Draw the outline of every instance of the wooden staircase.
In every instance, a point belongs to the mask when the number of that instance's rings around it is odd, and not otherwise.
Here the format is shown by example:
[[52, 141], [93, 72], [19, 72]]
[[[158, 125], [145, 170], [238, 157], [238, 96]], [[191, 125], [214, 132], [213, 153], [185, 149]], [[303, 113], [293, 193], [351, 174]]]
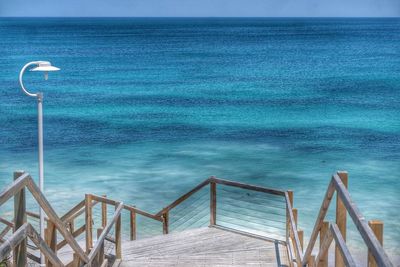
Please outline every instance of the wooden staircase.
[[[367, 222], [351, 199], [347, 187], [347, 172], [338, 172], [333, 175], [327, 189], [309, 241], [304, 248], [303, 231], [297, 227], [298, 211], [293, 206], [293, 192], [251, 185], [210, 177], [155, 214], [150, 213], [133, 206], [101, 196], [86, 194], [84, 199], [60, 218], [45, 197], [40, 191], [29, 174], [21, 171], [14, 173], [14, 182], [0, 193], [0, 206], [7, 202], [10, 198], [14, 198], [14, 216], [12, 220], [0, 217], [0, 222], [6, 226], [0, 233], [0, 261], [12, 254], [13, 266], [26, 266], [28, 260], [38, 262], [39, 258], [31, 249], [42, 252], [46, 258], [46, 266], [109, 266], [111, 259], [116, 260], [114, 265], [129, 266], [279, 266], [328, 266], [328, 250], [333, 240], [335, 241], [335, 266], [357, 266], [346, 244], [347, 213], [352, 220], [368, 248], [368, 266], [394, 267], [381, 245], [382, 235], [380, 222]], [[179, 212], [174, 212], [191, 199], [196, 199], [196, 193], [208, 188], [209, 192], [208, 203], [209, 227], [179, 231], [173, 230], [175, 222], [183, 219], [193, 207], [186, 207]], [[26, 193], [28, 189], [47, 216], [47, 227], [43, 241], [31, 223], [31, 218], [38, 218], [37, 214], [26, 210]], [[163, 234], [152, 238], [137, 239], [137, 215], [160, 224]], [[129, 241], [122, 241], [122, 211], [129, 212]], [[326, 213], [336, 192], [336, 219], [332, 222], [325, 221]], [[272, 223], [262, 231], [248, 231], [244, 226], [258, 226], [262, 222]], [[227, 212], [221, 204], [222, 199], [227, 199], [228, 204], [234, 208], [233, 214], [228, 214], [228, 220], [223, 218]], [[101, 204], [101, 218], [94, 216], [93, 209], [97, 204]], [[192, 216], [185, 225], [193, 225], [198, 218]], [[108, 217], [107, 206], [113, 206], [113, 215]], [[115, 248], [111, 251], [106, 250], [106, 243], [111, 243]], [[84, 216], [84, 224], [79, 227], [77, 221]], [[94, 230], [94, 223], [100, 219], [100, 227]], [[234, 188], [235, 192], [222, 193], [227, 188]], [[77, 238], [84, 234], [84, 243], [79, 243]], [[69, 260], [60, 257], [66, 253], [71, 255]], [[279, 234], [273, 229], [284, 229], [284, 234]], [[240, 228], [232, 226], [234, 221], [239, 221]], [[318, 237], [320, 237], [319, 248], [314, 248]], [[247, 197], [254, 197], [253, 201], [245, 202]], [[93, 232], [98, 236], [94, 243]], [[33, 246], [28, 244], [28, 240], [33, 242]], [[262, 200], [262, 196], [267, 197], [266, 201]], [[198, 199], [193, 203], [201, 203]], [[312, 253], [318, 249], [317, 255]]]

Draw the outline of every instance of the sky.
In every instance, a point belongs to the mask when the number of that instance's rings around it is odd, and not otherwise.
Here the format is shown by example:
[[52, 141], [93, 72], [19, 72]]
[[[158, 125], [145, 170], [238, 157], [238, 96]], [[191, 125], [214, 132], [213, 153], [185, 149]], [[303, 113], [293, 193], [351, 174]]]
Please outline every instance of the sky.
[[0, 16], [11, 17], [18, 16], [33, 17], [147, 17], [389, 17], [400, 17], [400, 0], [0, 0]]

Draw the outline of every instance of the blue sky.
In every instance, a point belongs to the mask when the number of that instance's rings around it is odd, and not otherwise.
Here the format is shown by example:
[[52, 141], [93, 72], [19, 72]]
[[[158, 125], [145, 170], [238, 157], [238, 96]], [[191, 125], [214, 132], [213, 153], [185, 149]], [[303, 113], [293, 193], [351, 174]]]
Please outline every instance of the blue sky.
[[116, 17], [120, 16], [137, 17], [166, 17], [178, 17], [182, 16], [189, 17], [197, 16], [216, 17], [232, 16], [237, 17], [265, 17], [318, 16], [316, 17], [333, 16], [345, 16], [365, 17], [376, 16], [380, 17], [391, 16], [400, 16], [400, 0], [33, 0], [0, 0], [0, 16], [54, 16], [58, 17], [71, 16], [107, 16]]

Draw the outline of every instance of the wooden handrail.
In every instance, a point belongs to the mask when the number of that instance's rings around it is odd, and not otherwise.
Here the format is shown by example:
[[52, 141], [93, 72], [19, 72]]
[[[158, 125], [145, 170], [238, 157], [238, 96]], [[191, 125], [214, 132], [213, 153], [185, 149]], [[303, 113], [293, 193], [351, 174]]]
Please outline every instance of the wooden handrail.
[[[378, 266], [387, 267], [394, 267], [382, 246], [372, 231], [364, 217], [358, 209], [354, 202], [352, 200], [348, 191], [337, 173], [334, 173], [329, 184], [318, 215], [306, 250], [303, 257], [302, 265], [306, 265], [310, 257], [318, 235], [327, 212], [334, 193], [337, 192], [337, 195], [341, 200], [361, 235], [365, 243], [377, 262]], [[338, 235], [340, 232], [338, 228], [334, 230], [338, 239], [337, 241], [340, 249], [340, 243], [345, 243], [342, 234]], [[346, 256], [343, 250], [341, 255]]]
[[271, 194], [283, 196], [285, 196], [285, 191], [264, 187], [254, 185], [246, 184], [238, 182], [213, 177], [208, 180], [215, 182], [215, 183], [229, 186], [236, 187], [243, 189], [247, 189], [248, 190], [261, 192]]
[[90, 252], [89, 257], [89, 262], [86, 264], [89, 265], [92, 263], [104, 242], [105, 238], [112, 228], [112, 227], [116, 222], [119, 217], [120, 217], [122, 209], [124, 208], [124, 203], [120, 202], [117, 207], [111, 220], [109, 221], [99, 237], [96, 243]]
[[165, 213], [168, 212], [175, 207], [181, 203], [195, 193], [210, 183], [210, 178], [207, 179], [199, 184], [191, 190], [180, 197], [164, 208], [156, 214], [156, 216], [160, 216]]
[[[288, 213], [289, 217], [289, 221], [291, 229], [290, 230], [292, 231], [294, 239], [295, 254], [297, 264], [300, 266], [302, 260], [303, 254], [302, 256], [301, 245], [300, 240], [298, 234], [297, 225], [294, 218], [293, 210], [290, 199], [289, 198], [288, 192], [285, 192], [285, 200]], [[292, 242], [290, 240], [290, 234], [288, 237], [288, 242]]]
[[64, 265], [54, 252], [49, 248], [43, 239], [39, 235], [35, 230], [29, 223], [25, 223], [25, 224], [18, 228], [0, 247], [0, 261], [4, 259], [10, 252], [24, 240], [29, 237], [32, 241], [49, 260], [54, 265], [63, 267]]
[[[134, 212], [136, 213], [144, 216], [161, 222], [162, 221], [161, 217], [156, 214], [155, 215], [142, 210], [137, 208], [133, 206], [123, 204], [123, 209]], [[114, 206], [119, 204], [120, 202], [107, 198], [101, 196], [90, 194], [90, 195], [94, 201], [95, 200], [99, 202], [109, 204]]]
[[88, 259], [87, 255], [86, 255], [72, 235], [67, 229], [65, 225], [57, 215], [56, 213], [40, 190], [34, 182], [31, 177], [28, 173], [23, 173], [20, 177], [16, 179], [13, 183], [4, 189], [0, 194], [0, 206], [20, 191], [25, 187], [27, 187], [40, 206], [45, 212], [50, 220], [54, 223], [56, 227], [67, 241], [70, 246], [74, 251], [80, 257], [82, 261], [86, 263]]

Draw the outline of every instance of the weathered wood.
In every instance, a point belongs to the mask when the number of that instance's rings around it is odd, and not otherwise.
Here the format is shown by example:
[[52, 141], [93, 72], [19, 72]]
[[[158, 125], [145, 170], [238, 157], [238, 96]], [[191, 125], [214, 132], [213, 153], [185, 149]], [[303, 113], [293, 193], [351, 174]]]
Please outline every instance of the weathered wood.
[[315, 255], [310, 255], [309, 259], [308, 260], [308, 267], [315, 267]]
[[63, 267], [64, 265], [57, 256], [47, 245], [45, 241], [44, 241], [30, 224], [28, 224], [27, 230], [27, 234], [32, 241], [40, 250], [51, 263], [56, 266], [60, 266]]
[[304, 231], [302, 230], [298, 230], [298, 234], [301, 247], [301, 251], [303, 250], [304, 242]]
[[28, 227], [28, 223], [25, 223], [25, 224], [18, 228], [7, 240], [7, 241], [0, 245], [0, 262], [8, 256], [11, 252], [14, 249], [22, 242], [26, 239], [26, 232]]
[[72, 235], [69, 231], [65, 226], [65, 225], [60, 219], [50, 204], [42, 193], [37, 186], [33, 181], [30, 175], [27, 179], [27, 186], [33, 196], [47, 215], [49, 219], [55, 224], [58, 230], [67, 241], [70, 246], [79, 256], [83, 262], [88, 262], [88, 257], [80, 247], [76, 240], [72, 236]]
[[295, 223], [297, 227], [298, 223], [298, 209], [296, 208], [292, 208], [293, 215], [294, 219], [294, 223]]
[[[383, 222], [381, 221], [376, 220], [372, 220], [368, 222], [368, 223], [374, 234], [380, 243], [382, 246], [383, 244]], [[377, 264], [373, 255], [369, 249], [368, 252], [368, 267], [378, 267], [378, 264]]]
[[[47, 221], [47, 227], [45, 230], [45, 241], [49, 248], [56, 254], [57, 254], [57, 237], [56, 233], [57, 233], [55, 225], [51, 221]], [[47, 267], [51, 267], [53, 266], [49, 259], [46, 259], [46, 265]]]
[[[346, 240], [346, 221], [347, 211], [339, 196], [337, 194], [336, 201], [336, 223], [343, 239]], [[336, 244], [335, 249], [335, 266], [338, 267], [345, 267], [345, 264], [339, 247]], [[348, 188], [348, 173], [344, 171], [342, 171], [337, 173], [346, 189]]]
[[[26, 223], [27, 219], [26, 214], [26, 202], [25, 187], [22, 187], [14, 196], [14, 232], [18, 230], [22, 226]], [[14, 266], [25, 267], [27, 263], [27, 242], [25, 238], [14, 248], [13, 253], [13, 260]], [[24, 171], [15, 171], [14, 174], [14, 181], [23, 176]]]
[[261, 192], [271, 194], [277, 195], [284, 196], [286, 192], [281, 190], [269, 188], [253, 185], [236, 182], [218, 178], [212, 177], [209, 180], [209, 182], [214, 182], [218, 184], [221, 184], [229, 186], [236, 187], [253, 191]]
[[93, 246], [92, 220], [93, 220], [91, 204], [92, 204], [92, 198], [90, 194], [85, 194], [85, 222], [86, 228], [85, 232], [86, 238], [86, 253], [89, 253], [91, 249]]
[[112, 228], [112, 227], [120, 218], [121, 212], [124, 206], [122, 202], [118, 204], [118, 205], [111, 220], [109, 220], [106, 226], [102, 232], [96, 243], [90, 252], [88, 258], [88, 263], [91, 263], [97, 255], [97, 254], [101, 248], [102, 243], [103, 244], [106, 237]]
[[60, 219], [65, 222], [69, 222], [75, 218], [76, 218], [75, 214], [80, 211], [83, 210], [84, 212], [84, 209], [83, 209], [85, 205], [85, 200], [82, 200], [61, 217]]
[[13, 229], [13, 228], [14, 227], [10, 226], [7, 225], [2, 231], [1, 233], [0, 231], [0, 240], [1, 240], [6, 236], [9, 231]]
[[180, 197], [169, 205], [157, 213], [156, 216], [160, 216], [166, 212], [172, 209], [181, 203], [195, 193], [201, 189], [205, 186], [209, 184], [210, 180], [210, 178], [204, 181], [188, 192]]
[[130, 238], [131, 242], [132, 240], [136, 240], [136, 213], [134, 211], [130, 211]]
[[163, 222], [163, 234], [168, 234], [169, 228], [168, 230], [169, 226], [169, 213], [167, 210], [166, 212], [162, 214]]
[[[122, 255], [122, 235], [121, 216], [121, 212], [117, 217], [117, 219], [115, 223], [115, 253], [116, 259], [121, 259]], [[117, 209], [118, 207], [119, 206], [114, 207]]]
[[14, 223], [9, 221], [5, 219], [0, 217], [0, 222], [6, 225], [7, 226], [12, 227], [10, 228], [14, 228]]
[[[100, 264], [103, 263], [104, 259], [104, 242], [102, 242], [100, 246], [100, 248], [98, 254], [98, 261]], [[103, 228], [98, 228], [97, 231], [97, 239], [99, 239], [103, 230]]]
[[12, 183], [8, 186], [4, 188], [4, 189], [0, 194], [0, 206], [4, 204], [6, 202], [12, 197], [16, 194], [27, 185], [30, 178], [29, 174], [27, 173], [25, 173], [22, 175]]
[[320, 248], [315, 263], [316, 266], [321, 267], [327, 267], [328, 265], [328, 250], [331, 243], [333, 239], [333, 235], [329, 229], [329, 224], [328, 222], [324, 222], [321, 228], [320, 239]]
[[[72, 236], [75, 238], [82, 234], [86, 229], [86, 225], [83, 225], [72, 233]], [[63, 247], [68, 244], [66, 240], [65, 239], [61, 241], [57, 244], [57, 250], [59, 250]]]
[[306, 265], [311, 254], [312, 250], [314, 246], [325, 217], [330, 204], [330, 203], [335, 191], [335, 187], [332, 179], [329, 184], [326, 192], [315, 223], [314, 226], [311, 236], [304, 254], [303, 259], [302, 265]]
[[[162, 220], [161, 216], [152, 214], [139, 209], [133, 206], [125, 205], [124, 205], [123, 209], [130, 211], [136, 212], [136, 213], [155, 220], [162, 222]], [[110, 205], [118, 205], [120, 202], [107, 198], [105, 198], [95, 195], [92, 194], [91, 196], [93, 200], [106, 203]]]
[[215, 182], [211, 182], [210, 185], [210, 225], [215, 225], [216, 223], [216, 184]]
[[[286, 206], [286, 242], [289, 243], [289, 241], [292, 235], [291, 236], [291, 231], [290, 220], [288, 206]], [[292, 190], [288, 190], [287, 193], [289, 202], [290, 202], [292, 208], [293, 206], [293, 192]]]
[[365, 243], [371, 252], [377, 262], [378, 266], [387, 267], [392, 267], [394, 266], [389, 259], [388, 255], [387, 255], [379, 241], [374, 234], [371, 228], [369, 227], [367, 222], [352, 200], [349, 193], [345, 187], [341, 180], [336, 173], [333, 178], [333, 182], [337, 192], [340, 196], [344, 205], [362, 237]]
[[[325, 240], [327, 237], [332, 238], [333, 238], [329, 230], [329, 222], [325, 221], [322, 224], [320, 231], [320, 245], [319, 252], [316, 263], [316, 266], [321, 267], [327, 267], [328, 265], [328, 253], [321, 253], [325, 248], [323, 247], [324, 245], [324, 241], [329, 241], [329, 240]], [[330, 242], [329, 244], [325, 244], [326, 245], [330, 245]], [[330, 239], [331, 242], [333, 240], [331, 239]]]
[[346, 244], [346, 241], [344, 240], [338, 227], [336, 224], [331, 224], [330, 228], [330, 232], [331, 231], [336, 244], [339, 249], [340, 252], [343, 260], [346, 267], [355, 267], [357, 266], [354, 261], [348, 248]]
[[297, 226], [294, 219], [293, 210], [291, 202], [293, 202], [293, 197], [290, 201], [290, 197], [288, 192], [285, 192], [285, 201], [287, 210], [289, 214], [289, 218], [290, 230], [293, 236], [294, 244], [294, 250], [297, 264], [299, 265], [302, 263], [303, 257], [301, 250], [300, 240], [299, 239], [297, 231]]
[[124, 243], [124, 247], [121, 267], [130, 266], [155, 266], [227, 266], [256, 266], [260, 267], [279, 266], [288, 266], [288, 259], [285, 244], [254, 238], [230, 231], [222, 230], [216, 226], [186, 230], [182, 232], [171, 233], [168, 235], [160, 235], [155, 237], [128, 242]]
[[[101, 202], [101, 209], [102, 211], [101, 216], [102, 220], [102, 224], [101, 224], [103, 228], [107, 225], [107, 204], [105, 202]], [[106, 198], [106, 195], [103, 195], [104, 198]]]

